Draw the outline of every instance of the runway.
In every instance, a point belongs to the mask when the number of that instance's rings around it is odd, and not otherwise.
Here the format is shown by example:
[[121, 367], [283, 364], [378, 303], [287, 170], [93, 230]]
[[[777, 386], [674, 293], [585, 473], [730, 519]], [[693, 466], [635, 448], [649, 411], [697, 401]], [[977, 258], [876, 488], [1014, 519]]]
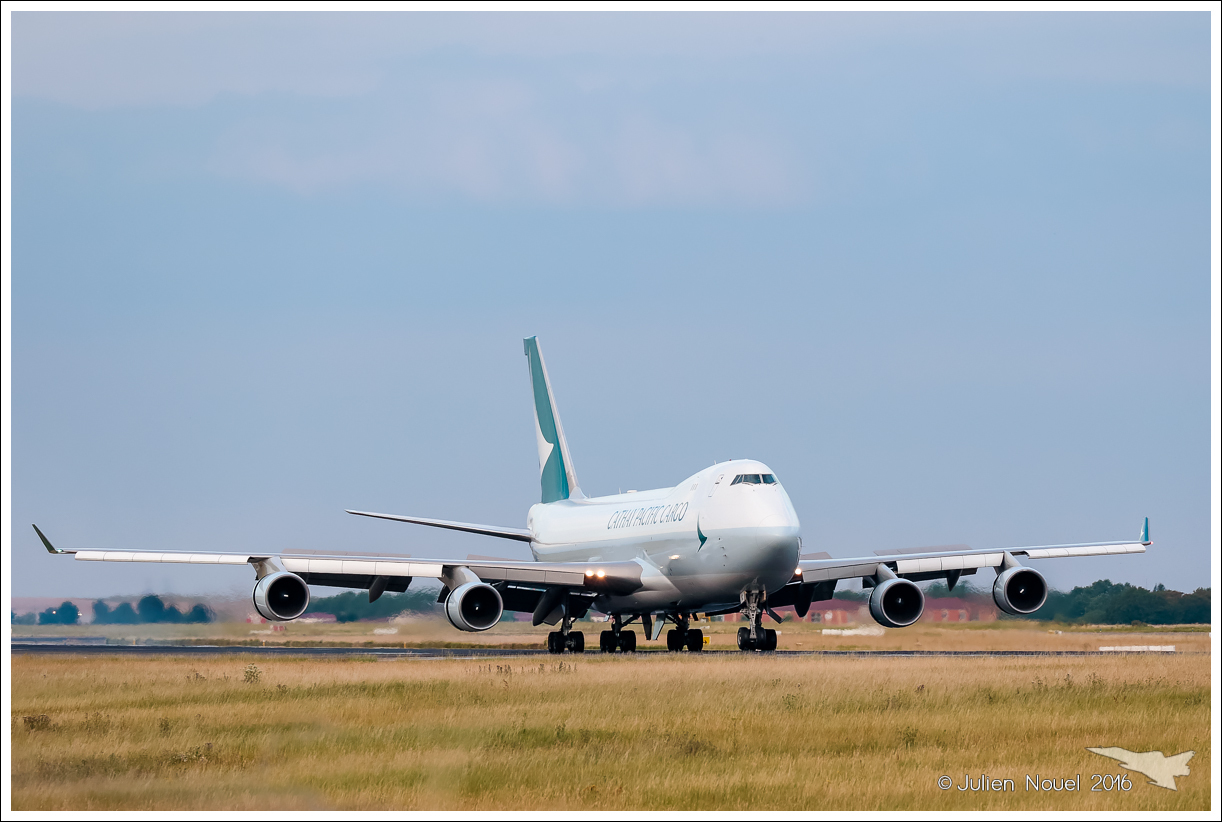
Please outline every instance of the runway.
[[[381, 659], [469, 659], [539, 657], [555, 658], [541, 649], [342, 647], [230, 646], [186, 645], [118, 645], [14, 642], [10, 647], [11, 654], [26, 655], [213, 656], [246, 655], [268, 657], [325, 657], [329, 658], [374, 657]], [[988, 651], [869, 650], [816, 650], [806, 651], [783, 650], [767, 653], [776, 657], [820, 656], [825, 657], [1067, 657], [1116, 656], [1120, 653], [1135, 653], [1184, 654], [1189, 652], [1035, 651], [1008, 650]], [[616, 654], [641, 658], [665, 655], [669, 652], [648, 650], [631, 655]], [[732, 650], [707, 650], [699, 653], [711, 655], [722, 655], [761, 652], [743, 652]], [[579, 655], [565, 654], [565, 659], [579, 656], [592, 658], [604, 656], [599, 651]]]

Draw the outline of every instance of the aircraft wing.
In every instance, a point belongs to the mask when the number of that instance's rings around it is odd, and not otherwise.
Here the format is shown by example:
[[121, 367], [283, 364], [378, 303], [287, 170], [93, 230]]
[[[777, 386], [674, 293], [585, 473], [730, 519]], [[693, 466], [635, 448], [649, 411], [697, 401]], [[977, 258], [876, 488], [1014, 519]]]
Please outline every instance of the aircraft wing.
[[457, 568], [466, 568], [488, 583], [503, 582], [540, 590], [552, 586], [564, 586], [596, 593], [626, 594], [642, 588], [643, 566], [635, 561], [584, 563], [552, 563], [523, 560], [432, 559], [383, 554], [370, 554], [295, 552], [175, 552], [59, 549], [53, 546], [46, 536], [34, 525], [36, 532], [48, 551], [54, 554], [71, 555], [78, 561], [177, 563], [223, 565], [258, 565], [275, 559], [282, 568], [300, 576], [309, 584], [368, 589], [381, 577], [388, 577], [384, 591], [404, 591], [413, 577], [436, 578], [447, 584]]
[[800, 560], [795, 576], [808, 583], [845, 579], [873, 575], [881, 563], [899, 576], [919, 580], [945, 577], [949, 572], [974, 573], [976, 569], [984, 567], [1000, 568], [1007, 553], [1014, 557], [1037, 559], [1142, 553], [1150, 543], [1147, 529], [1143, 529], [1142, 541], [1126, 541], [1005, 548], [982, 551], [976, 550], [935, 551], [901, 554], [892, 554], [840, 559]]
[[793, 605], [803, 617], [811, 602], [831, 599], [839, 580], [856, 578], [869, 579], [892, 575], [915, 582], [944, 578], [953, 589], [961, 576], [975, 574], [978, 569], [987, 567], [1001, 570], [1014, 564], [1018, 557], [1037, 559], [1143, 553], [1150, 544], [1147, 517], [1137, 541], [1124, 541], [1017, 547], [979, 551], [962, 546], [897, 553], [880, 553], [873, 556], [836, 559], [818, 555], [800, 560], [789, 583], [768, 597], [770, 608]]

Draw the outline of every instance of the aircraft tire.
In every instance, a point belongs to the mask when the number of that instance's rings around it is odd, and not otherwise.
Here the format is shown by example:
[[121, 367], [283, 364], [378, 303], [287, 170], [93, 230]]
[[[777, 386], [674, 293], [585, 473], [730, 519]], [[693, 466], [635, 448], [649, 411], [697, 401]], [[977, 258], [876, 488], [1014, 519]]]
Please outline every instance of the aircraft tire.
[[750, 651], [755, 649], [751, 640], [749, 628], [743, 627], [739, 627], [737, 634], [737, 643], [740, 651]]
[[777, 647], [777, 632], [772, 629], [766, 629], [764, 632], [763, 645], [762, 650], [769, 651], [775, 651]]
[[636, 631], [626, 630], [628, 631], [621, 631], [619, 641], [619, 651], [626, 653], [634, 653], [636, 650]]
[[686, 635], [686, 647], [689, 652], [699, 652], [704, 650], [704, 636], [702, 630], [698, 629], [689, 629]]
[[673, 652], [679, 651], [683, 648], [684, 640], [683, 633], [676, 629], [672, 629], [667, 632], [666, 641], [668, 651]]
[[556, 654], [563, 652], [563, 638], [560, 632], [554, 631], [547, 634], [547, 649], [549, 653]]
[[603, 653], [611, 653], [615, 652], [617, 645], [616, 639], [613, 631], [608, 630], [600, 632], [600, 651]]
[[572, 653], [584, 653], [584, 633], [580, 631], [571, 631], [568, 636], [567, 646], [567, 650]]

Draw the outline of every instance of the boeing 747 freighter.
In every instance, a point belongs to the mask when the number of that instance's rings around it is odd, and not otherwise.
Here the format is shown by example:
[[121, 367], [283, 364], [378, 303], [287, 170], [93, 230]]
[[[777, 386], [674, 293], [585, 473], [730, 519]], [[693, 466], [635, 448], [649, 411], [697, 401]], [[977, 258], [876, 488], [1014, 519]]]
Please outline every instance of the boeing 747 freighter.
[[550, 653], [584, 652], [584, 636], [573, 624], [592, 609], [607, 615], [610, 627], [599, 637], [602, 652], [633, 652], [637, 632], [627, 626], [639, 623], [647, 640], [657, 640], [668, 623], [667, 646], [670, 651], [702, 651], [703, 631], [690, 627], [694, 615], [744, 614], [746, 624], [738, 630], [738, 647], [745, 651], [775, 651], [777, 631], [763, 627], [763, 615], [780, 622], [776, 607], [791, 606], [804, 618], [812, 601], [830, 599], [839, 580], [858, 579], [870, 589], [869, 612], [880, 625], [897, 628], [912, 625], [922, 614], [925, 599], [917, 581], [941, 579], [953, 588], [961, 577], [989, 567], [997, 573], [992, 592], [998, 607], [1010, 614], [1031, 614], [1045, 603], [1048, 587], [1042, 575], [1019, 560], [1145, 552], [1150, 543], [1146, 519], [1139, 540], [980, 550], [937, 550], [836, 559], [821, 555], [801, 555], [800, 524], [792, 503], [775, 473], [761, 461], [737, 460], [715, 464], [668, 488], [589, 498], [581, 490], [537, 339], [524, 340], [534, 402], [542, 500], [528, 511], [525, 528], [502, 527], [362, 511], [348, 513], [529, 543], [534, 561], [426, 559], [391, 555], [327, 555], [314, 553], [224, 552], [213, 553], [59, 550], [34, 526], [47, 550], [83, 561], [196, 563], [254, 567], [253, 607], [267, 620], [290, 621], [307, 612], [311, 585], [365, 589], [373, 602], [386, 591], [405, 592], [414, 578], [439, 579], [445, 616], [460, 631], [487, 631], [508, 611], [531, 613], [535, 625], [559, 626], [547, 636]]

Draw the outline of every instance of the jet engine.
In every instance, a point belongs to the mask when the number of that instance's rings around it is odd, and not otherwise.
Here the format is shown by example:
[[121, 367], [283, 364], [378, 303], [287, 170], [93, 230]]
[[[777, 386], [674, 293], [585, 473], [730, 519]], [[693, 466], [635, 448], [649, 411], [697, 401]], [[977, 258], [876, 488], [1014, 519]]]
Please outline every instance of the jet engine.
[[310, 594], [308, 586], [300, 577], [289, 572], [281, 571], [262, 577], [254, 588], [253, 597], [254, 605], [259, 614], [268, 620], [281, 621], [293, 620], [305, 613], [310, 601]]
[[916, 622], [924, 611], [924, 596], [919, 587], [911, 581], [899, 578], [891, 578], [883, 581], [875, 586], [869, 601], [869, 609], [872, 617], [881, 625], [895, 628], [906, 627]]
[[453, 590], [446, 599], [445, 608], [446, 616], [453, 626], [460, 630], [471, 632], [488, 630], [498, 623], [503, 613], [503, 603], [499, 592], [490, 585], [482, 582], [468, 582]]
[[1040, 608], [1046, 601], [1048, 592], [1047, 583], [1039, 572], [1027, 567], [1016, 565], [999, 573], [993, 588], [993, 597], [999, 608], [1011, 615], [1023, 615], [1032, 613]]

